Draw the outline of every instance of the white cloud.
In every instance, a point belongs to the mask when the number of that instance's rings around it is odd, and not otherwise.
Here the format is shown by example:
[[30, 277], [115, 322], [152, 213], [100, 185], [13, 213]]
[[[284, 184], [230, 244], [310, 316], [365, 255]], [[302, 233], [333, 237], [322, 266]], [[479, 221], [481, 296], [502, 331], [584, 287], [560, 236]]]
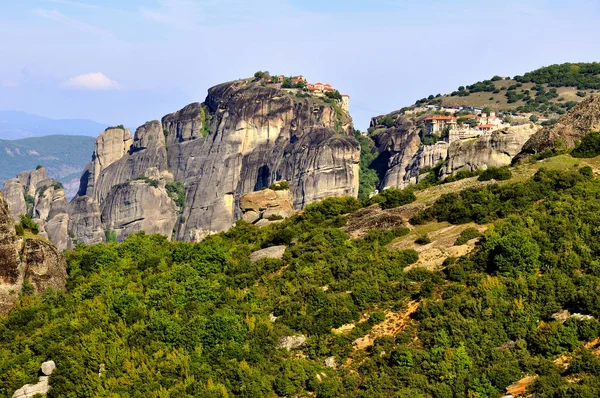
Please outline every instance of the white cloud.
[[75, 77], [69, 79], [62, 84], [63, 88], [64, 87], [75, 89], [96, 90], [115, 90], [120, 88], [120, 84], [116, 81], [112, 80], [101, 72], [94, 72], [96, 73], [91, 73], [79, 75]]
[[62, 24], [81, 31], [102, 36], [114, 36], [109, 32], [100, 28], [75, 19], [63, 14], [56, 10], [38, 9], [32, 10], [36, 15], [58, 22]]
[[0, 85], [4, 87], [9, 88], [17, 87], [17, 82], [12, 80], [4, 80], [0, 82]]

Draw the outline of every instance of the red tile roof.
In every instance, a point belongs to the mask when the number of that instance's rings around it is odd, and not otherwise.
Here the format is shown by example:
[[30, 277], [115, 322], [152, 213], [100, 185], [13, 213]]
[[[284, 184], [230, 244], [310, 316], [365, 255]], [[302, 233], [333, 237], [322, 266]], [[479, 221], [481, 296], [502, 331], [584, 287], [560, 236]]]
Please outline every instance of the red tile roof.
[[424, 120], [428, 121], [431, 120], [454, 120], [456, 119], [452, 116], [433, 115], [433, 116], [426, 117]]
[[492, 128], [497, 126], [493, 124], [485, 124], [487, 125], [481, 125], [476, 127], [482, 129], [487, 129]]

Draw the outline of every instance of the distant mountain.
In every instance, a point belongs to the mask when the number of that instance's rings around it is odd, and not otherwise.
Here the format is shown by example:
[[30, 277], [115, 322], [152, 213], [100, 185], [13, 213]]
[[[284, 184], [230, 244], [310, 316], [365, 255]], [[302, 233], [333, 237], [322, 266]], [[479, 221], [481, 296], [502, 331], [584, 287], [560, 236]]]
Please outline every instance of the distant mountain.
[[24, 112], [16, 111], [0, 111], [0, 138], [5, 139], [18, 139], [30, 137], [53, 135], [59, 134], [64, 135], [77, 135], [96, 136], [105, 129], [108, 125], [85, 119], [52, 119]]
[[93, 151], [95, 141], [94, 137], [70, 135], [48, 135], [50, 136], [28, 138], [17, 140], [0, 140], [0, 184], [9, 179], [14, 178], [19, 172], [36, 168], [37, 164], [47, 168], [49, 177], [53, 177], [60, 181], [64, 184], [67, 196], [72, 197], [77, 191], [78, 181], [82, 171], [90, 159], [90, 155]]

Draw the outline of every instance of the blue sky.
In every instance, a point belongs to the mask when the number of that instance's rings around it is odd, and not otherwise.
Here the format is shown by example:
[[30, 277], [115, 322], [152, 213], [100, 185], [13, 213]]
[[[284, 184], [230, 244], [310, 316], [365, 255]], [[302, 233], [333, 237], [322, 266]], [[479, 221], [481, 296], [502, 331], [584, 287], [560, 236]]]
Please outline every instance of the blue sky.
[[0, 110], [20, 110], [55, 118], [87, 118], [110, 124], [124, 124], [132, 128], [181, 108], [190, 102], [203, 101], [209, 87], [218, 83], [252, 75], [257, 69], [288, 75], [303, 74], [311, 81], [328, 82], [351, 96], [351, 111], [357, 127], [365, 130], [371, 117], [400, 108], [430, 94], [450, 92], [460, 86], [496, 75], [511, 76], [554, 63], [588, 61], [600, 61], [600, 31], [597, 27], [600, 5], [597, 0], [465, 1], [319, 0], [105, 0], [0, 0]]

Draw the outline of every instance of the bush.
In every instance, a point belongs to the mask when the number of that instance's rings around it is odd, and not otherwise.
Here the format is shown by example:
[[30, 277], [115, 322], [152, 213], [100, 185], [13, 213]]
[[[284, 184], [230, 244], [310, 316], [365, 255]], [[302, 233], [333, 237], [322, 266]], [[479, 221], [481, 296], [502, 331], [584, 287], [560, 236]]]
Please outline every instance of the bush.
[[461, 232], [461, 233], [455, 242], [455, 245], [462, 245], [466, 244], [469, 240], [477, 238], [481, 236], [480, 232], [475, 228], [474, 227], [470, 227]]
[[420, 245], [425, 245], [431, 243], [431, 239], [429, 238], [428, 234], [421, 234], [414, 242]]
[[496, 180], [500, 181], [512, 179], [512, 174], [508, 167], [505, 166], [500, 168], [496, 167], [489, 167], [485, 170], [481, 174], [478, 179], [478, 181], [483, 181]]
[[600, 132], [590, 132], [583, 137], [581, 141], [577, 143], [575, 147], [571, 153], [572, 156], [578, 158], [591, 158], [600, 155]]
[[275, 182], [270, 185], [269, 188], [270, 189], [276, 191], [285, 190], [289, 190], [290, 188], [289, 183], [286, 181], [282, 180], [282, 181]]
[[27, 214], [23, 215], [24, 214], [20, 215], [20, 226], [24, 234], [24, 230], [28, 230], [30, 231], [34, 234], [38, 234], [39, 230], [39, 225], [32, 220], [31, 215]]
[[169, 196], [175, 203], [178, 208], [181, 209], [185, 206], [185, 190], [181, 182], [170, 182], [172, 183], [167, 183], [165, 187], [167, 192]]
[[416, 200], [416, 196], [414, 194], [412, 190], [403, 190], [395, 188], [387, 188], [377, 195], [367, 201], [367, 205], [378, 203], [382, 209], [387, 209], [399, 207], [413, 202]]

